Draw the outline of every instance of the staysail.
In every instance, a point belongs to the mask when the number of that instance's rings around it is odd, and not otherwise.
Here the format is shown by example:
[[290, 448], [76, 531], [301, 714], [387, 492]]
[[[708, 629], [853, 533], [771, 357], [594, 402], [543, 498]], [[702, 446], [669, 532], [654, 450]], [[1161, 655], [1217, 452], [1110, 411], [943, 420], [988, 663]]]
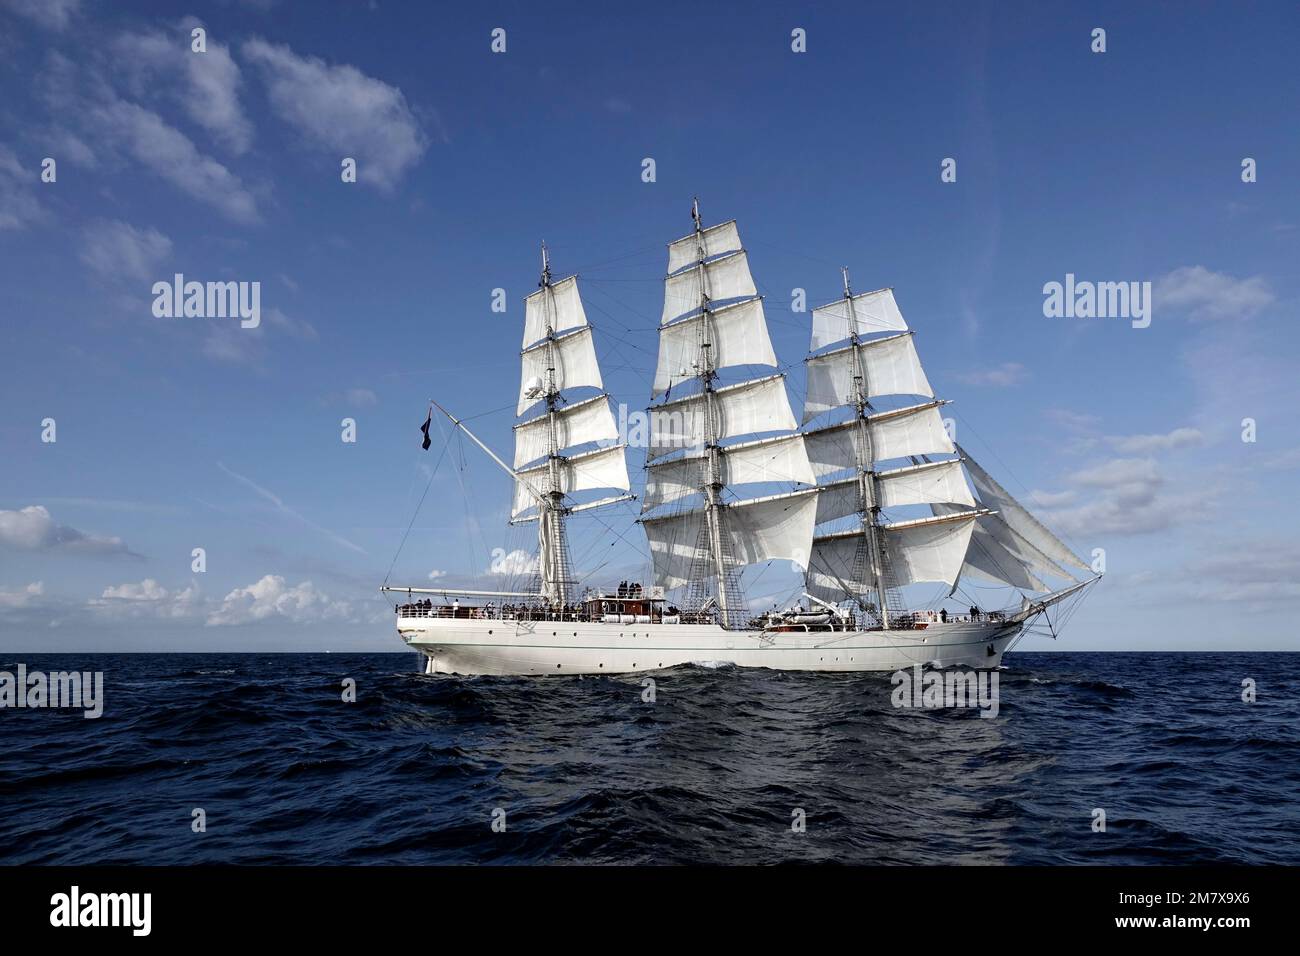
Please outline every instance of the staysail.
[[[697, 613], [716, 606], [717, 618], [727, 627], [743, 626], [748, 615], [740, 585], [742, 567], [780, 558], [806, 568], [817, 512], [816, 476], [790, 406], [781, 374], [761, 376], [722, 386], [717, 383], [719, 369], [742, 366], [777, 366], [763, 309], [734, 220], [705, 229], [700, 222], [697, 202], [692, 211], [695, 232], [670, 244], [658, 360], [651, 398], [663, 400], [649, 409], [650, 430], [642, 520], [649, 544], [656, 584], [666, 589], [689, 588], [684, 603]], [[796, 486], [789, 492], [761, 495], [745, 489], [772, 483]]]

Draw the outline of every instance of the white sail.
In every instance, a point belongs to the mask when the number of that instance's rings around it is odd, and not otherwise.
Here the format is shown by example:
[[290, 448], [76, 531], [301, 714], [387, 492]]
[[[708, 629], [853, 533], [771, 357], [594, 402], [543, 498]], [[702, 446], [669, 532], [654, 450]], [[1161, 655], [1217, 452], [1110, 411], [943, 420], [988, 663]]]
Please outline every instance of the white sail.
[[[802, 567], [806, 565], [816, 512], [816, 489], [748, 500], [726, 505], [722, 527], [731, 560], [736, 567], [777, 559], [790, 560]], [[692, 573], [700, 573], [698, 543], [706, 511], [697, 509], [657, 518], [642, 518], [653, 560], [655, 583], [667, 589], [682, 587], [690, 581]]]
[[[794, 430], [795, 422], [784, 387], [784, 375], [777, 374], [717, 389], [713, 394], [716, 439], [722, 439], [755, 433]], [[697, 450], [703, 448], [707, 426], [707, 399], [702, 393], [660, 404], [651, 409], [649, 446], [647, 450], [647, 461], [680, 449]]]
[[974, 509], [975, 503], [958, 460], [925, 463], [877, 472], [878, 505], [885, 508], [897, 506], [930, 504], [938, 502], [964, 504]]
[[[1041, 580], [1040, 575], [1074, 580], [1070, 574], [1015, 532], [1002, 518], [1000, 514], [990, 514], [979, 519], [962, 572], [962, 576], [973, 576], [1023, 590], [1049, 591], [1051, 587]], [[934, 504], [930, 509], [936, 514], [949, 514], [962, 510], [952, 505]]]
[[761, 298], [755, 298], [701, 313], [662, 328], [657, 369], [652, 394], [656, 397], [665, 393], [675, 384], [694, 378], [700, 374], [699, 362], [701, 340], [709, 342], [712, 362], [714, 369], [740, 365], [756, 365], [777, 366], [777, 360], [770, 341]]
[[[556, 431], [557, 451], [594, 442], [612, 443], [620, 436], [606, 395], [600, 395], [556, 410]], [[513, 464], [516, 468], [549, 454], [549, 415], [545, 413], [514, 426], [515, 438], [515, 452]]]
[[[903, 586], [914, 583], [941, 582], [952, 586], [960, 575], [976, 518], [984, 512], [967, 512], [961, 515], [925, 518], [882, 526], [884, 547], [892, 575], [891, 586]], [[814, 538], [807, 583], [809, 592], [819, 599], [834, 603], [858, 596], [875, 588], [875, 580], [866, 580], [871, 571], [857, 554], [865, 536], [862, 529]]]
[[533, 293], [525, 298], [525, 325], [522, 346], [523, 349], [547, 337], [548, 328], [558, 334], [575, 328], [588, 326], [588, 322], [578, 289], [576, 276], [571, 276]]
[[950, 586], [957, 580], [968, 549], [978, 512], [969, 512], [963, 515], [923, 518], [884, 526], [886, 547], [894, 586], [924, 582], [943, 582]]
[[961, 451], [982, 505], [997, 512], [1005, 523], [1033, 547], [1058, 564], [1087, 572], [1091, 570], [1075, 553], [1031, 514], [966, 453]]
[[865, 377], [865, 398], [902, 394], [933, 396], [933, 392], [922, 368], [910, 332], [860, 343], [807, 359], [807, 390], [803, 422], [807, 421], [831, 409], [856, 402], [856, 380], [860, 366]]
[[665, 281], [665, 297], [661, 324], [665, 324], [678, 317], [699, 309], [704, 295], [713, 301], [755, 296], [757, 292], [750, 270], [746, 252], [740, 251], [708, 262], [702, 266], [669, 276]]
[[854, 334], [861, 335], [891, 331], [906, 331], [908, 327], [895, 301], [892, 289], [884, 289], [843, 298], [830, 304], [813, 310], [811, 352], [847, 339]]
[[516, 414], [521, 415], [535, 403], [544, 399], [552, 364], [556, 391], [586, 386], [602, 388], [603, 384], [596, 356], [590, 326], [544, 341], [523, 351], [520, 391]]
[[700, 259], [699, 246], [703, 245], [703, 259], [709, 259], [727, 252], [739, 251], [741, 247], [736, 220], [731, 220], [703, 230], [699, 237], [693, 233], [669, 244], [669, 254], [668, 273], [672, 274], [685, 266], [694, 264]]
[[[795, 482], [813, 485], [815, 479], [801, 435], [793, 434], [721, 447], [719, 464], [722, 483], [728, 486], [774, 482]], [[647, 479], [643, 503], [643, 513], [661, 506], [700, 492], [705, 480], [706, 460], [701, 456], [689, 456], [653, 463], [647, 466]]]
[[[955, 503], [976, 507], [962, 471], [960, 461], [954, 460], [920, 464], [876, 473], [877, 506], [882, 508], [939, 503]], [[817, 520], [819, 524], [862, 512], [860, 480], [856, 475], [821, 485]]]
[[[866, 416], [874, 462], [923, 455], [951, 454], [955, 448], [948, 435], [938, 411], [943, 402], [930, 402]], [[819, 480], [835, 473], [857, 467], [859, 450], [855, 448], [859, 426], [857, 419], [805, 432], [806, 447], [814, 472]]]
[[[559, 490], [566, 495], [574, 492], [597, 489], [629, 489], [630, 485], [623, 445], [617, 445], [564, 458], [557, 462]], [[514, 519], [538, 503], [534, 491], [549, 487], [550, 482], [549, 461], [538, 466], [518, 472], [511, 518]]]

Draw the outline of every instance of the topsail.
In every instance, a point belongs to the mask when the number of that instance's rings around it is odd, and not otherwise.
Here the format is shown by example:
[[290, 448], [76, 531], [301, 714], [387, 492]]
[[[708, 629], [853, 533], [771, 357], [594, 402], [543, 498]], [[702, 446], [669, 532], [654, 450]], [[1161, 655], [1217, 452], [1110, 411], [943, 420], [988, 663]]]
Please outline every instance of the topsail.
[[[813, 468], [786, 396], [783, 374], [760, 376], [722, 387], [717, 382], [719, 369], [740, 366], [777, 366], [765, 317], [734, 220], [704, 229], [695, 206], [695, 233], [670, 243], [658, 362], [651, 397], [665, 400], [650, 409], [651, 432], [642, 519], [652, 555], [656, 585], [667, 588], [690, 586], [686, 604], [697, 611], [716, 606], [718, 618], [729, 627], [741, 626], [748, 616], [739, 576], [745, 565], [781, 558], [806, 566], [816, 518], [817, 498]], [[771, 483], [797, 485], [793, 491], [766, 495], [744, 494], [745, 488]]]
[[[955, 590], [961, 576], [973, 576], [1025, 590], [1048, 591], [1040, 575], [1071, 577], [1065, 567], [1088, 568], [948, 437], [938, 410], [945, 402], [936, 399], [891, 289], [854, 295], [844, 272], [845, 297], [813, 312], [804, 423], [841, 408], [853, 409], [852, 419], [805, 430], [805, 441], [821, 490], [816, 522], [820, 525], [857, 515], [858, 526], [816, 535], [806, 581], [809, 594], [828, 603], [856, 601], [888, 628], [891, 614], [903, 611], [896, 589], [915, 582], [943, 582]], [[886, 523], [882, 509], [906, 505], [928, 505], [932, 517]], [[931, 399], [886, 411], [874, 410], [872, 400], [884, 396], [912, 396]], [[908, 462], [890, 468], [885, 463], [896, 460]]]
[[[574, 492], [601, 489], [627, 492], [630, 488], [623, 444], [612, 444], [618, 434], [606, 394], [569, 404], [564, 392], [579, 388], [604, 388], [592, 335], [574, 276], [552, 282], [548, 255], [543, 245], [543, 267], [539, 290], [526, 298], [520, 389], [516, 414], [522, 416], [541, 402], [543, 410], [515, 426], [514, 493], [510, 521], [538, 521], [540, 592], [553, 605], [570, 603], [572, 579], [564, 517], [575, 507], [565, 499]], [[632, 496], [623, 493], [591, 504], [596, 505], [627, 500]], [[572, 449], [595, 443], [606, 447], [572, 454]]]

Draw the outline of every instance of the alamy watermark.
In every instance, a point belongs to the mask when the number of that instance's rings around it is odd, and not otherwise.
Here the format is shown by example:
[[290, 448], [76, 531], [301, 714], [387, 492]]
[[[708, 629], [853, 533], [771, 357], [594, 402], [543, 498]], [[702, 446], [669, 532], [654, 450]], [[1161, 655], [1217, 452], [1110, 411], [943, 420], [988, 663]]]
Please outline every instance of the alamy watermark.
[[99, 927], [130, 927], [134, 936], [148, 936], [151, 931], [151, 893], [104, 893], [82, 892], [79, 886], [73, 884], [68, 893], [56, 893], [51, 898], [50, 926], [58, 928]]
[[1107, 282], [1077, 281], [1073, 273], [1066, 273], [1065, 282], [1049, 281], [1043, 285], [1044, 300], [1043, 315], [1049, 318], [1129, 318], [1133, 328], [1145, 328], [1150, 325], [1152, 308], [1152, 283], [1148, 281]]
[[671, 410], [645, 410], [637, 408], [630, 409], [625, 403], [619, 403], [617, 427], [618, 435], [616, 439], [602, 439], [597, 443], [605, 446], [624, 444], [634, 448], [655, 448], [658, 453], [687, 448], [694, 448], [701, 445], [705, 431], [705, 412], [703, 408], [693, 409], [689, 407]]
[[89, 719], [99, 718], [103, 712], [103, 672], [57, 672], [49, 674], [39, 671], [28, 671], [26, 665], [19, 663], [16, 672], [0, 671], [0, 708], [79, 708], [84, 711], [83, 717]]
[[909, 670], [898, 670], [891, 675], [891, 684], [895, 686], [890, 696], [894, 708], [979, 708], [981, 718], [995, 718], [999, 711], [999, 675], [998, 671], [959, 669], [943, 671], [923, 669], [922, 665], [916, 664]]
[[246, 329], [257, 328], [260, 324], [260, 281], [242, 281], [210, 282], [186, 281], [182, 273], [175, 273], [172, 282], [160, 281], [154, 283], [151, 290], [154, 297], [152, 312], [156, 318], [196, 317], [201, 318], [239, 318], [241, 327]]

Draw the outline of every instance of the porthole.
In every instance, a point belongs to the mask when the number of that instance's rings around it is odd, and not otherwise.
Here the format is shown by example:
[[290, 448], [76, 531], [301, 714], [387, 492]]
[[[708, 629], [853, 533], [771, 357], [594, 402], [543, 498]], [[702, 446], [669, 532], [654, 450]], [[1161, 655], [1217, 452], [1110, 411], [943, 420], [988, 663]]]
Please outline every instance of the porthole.
[[556, 668], [559, 669], [561, 668], [561, 664], [557, 663]]

